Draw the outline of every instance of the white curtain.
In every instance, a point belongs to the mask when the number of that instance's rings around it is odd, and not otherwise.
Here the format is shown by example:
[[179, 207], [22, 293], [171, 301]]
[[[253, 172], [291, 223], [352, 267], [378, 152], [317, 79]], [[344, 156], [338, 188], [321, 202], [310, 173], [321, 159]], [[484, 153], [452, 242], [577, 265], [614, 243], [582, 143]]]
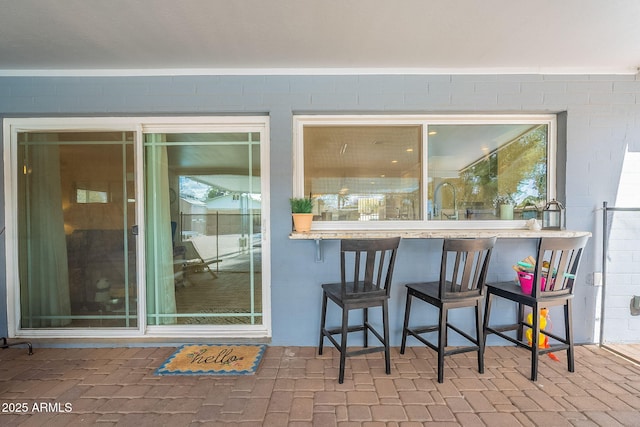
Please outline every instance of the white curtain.
[[148, 135], [151, 142], [146, 151], [146, 214], [147, 218], [146, 228], [147, 304], [148, 325], [176, 324], [176, 316], [165, 316], [176, 313], [175, 287], [173, 265], [173, 250], [171, 224], [168, 164], [167, 148], [161, 144], [164, 139], [162, 135]]
[[20, 215], [21, 227], [20, 247], [21, 277], [21, 308], [22, 328], [60, 327], [69, 324], [71, 311], [70, 304], [67, 249], [63, 217], [59, 147], [55, 145], [33, 145], [25, 148], [25, 159], [23, 171], [24, 183], [21, 194], [21, 211]]

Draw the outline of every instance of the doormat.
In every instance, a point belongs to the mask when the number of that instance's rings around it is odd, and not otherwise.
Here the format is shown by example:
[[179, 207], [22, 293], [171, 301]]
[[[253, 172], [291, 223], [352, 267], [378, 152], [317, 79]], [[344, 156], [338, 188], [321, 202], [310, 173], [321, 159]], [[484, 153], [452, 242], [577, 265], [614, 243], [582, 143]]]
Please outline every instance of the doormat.
[[155, 371], [155, 375], [249, 375], [254, 374], [258, 367], [267, 345], [218, 345], [196, 344], [188, 344], [180, 347]]

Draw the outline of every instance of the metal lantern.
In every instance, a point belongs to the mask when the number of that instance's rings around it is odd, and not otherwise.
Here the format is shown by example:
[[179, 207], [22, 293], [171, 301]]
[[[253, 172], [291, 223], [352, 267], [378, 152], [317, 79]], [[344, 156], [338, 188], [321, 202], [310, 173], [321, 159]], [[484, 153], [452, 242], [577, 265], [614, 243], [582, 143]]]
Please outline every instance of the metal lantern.
[[565, 208], [561, 203], [555, 200], [551, 200], [551, 201], [547, 203], [543, 210], [542, 225], [542, 229], [555, 230], [564, 230], [566, 226]]

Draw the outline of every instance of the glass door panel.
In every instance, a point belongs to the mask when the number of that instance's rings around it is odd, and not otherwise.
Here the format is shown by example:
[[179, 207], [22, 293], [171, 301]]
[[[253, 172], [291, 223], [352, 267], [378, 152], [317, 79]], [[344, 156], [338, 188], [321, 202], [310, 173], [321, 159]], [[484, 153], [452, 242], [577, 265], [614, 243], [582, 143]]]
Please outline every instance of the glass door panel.
[[251, 132], [201, 133], [149, 133], [144, 136], [145, 144], [146, 192], [147, 320], [149, 325], [254, 325], [262, 323], [261, 228], [260, 134]]
[[133, 132], [55, 132], [24, 132], [18, 134], [18, 223], [21, 328], [137, 328], [136, 255], [136, 241], [132, 231], [135, 208]]

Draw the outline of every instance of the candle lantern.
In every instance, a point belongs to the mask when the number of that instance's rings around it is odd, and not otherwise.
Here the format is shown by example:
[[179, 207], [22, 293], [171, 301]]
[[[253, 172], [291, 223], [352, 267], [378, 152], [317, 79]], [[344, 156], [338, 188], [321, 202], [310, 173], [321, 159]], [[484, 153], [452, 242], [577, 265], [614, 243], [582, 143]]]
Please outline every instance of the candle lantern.
[[543, 210], [542, 229], [555, 230], [564, 230], [566, 226], [565, 208], [561, 203], [555, 200], [550, 200], [552, 201], [548, 202]]

